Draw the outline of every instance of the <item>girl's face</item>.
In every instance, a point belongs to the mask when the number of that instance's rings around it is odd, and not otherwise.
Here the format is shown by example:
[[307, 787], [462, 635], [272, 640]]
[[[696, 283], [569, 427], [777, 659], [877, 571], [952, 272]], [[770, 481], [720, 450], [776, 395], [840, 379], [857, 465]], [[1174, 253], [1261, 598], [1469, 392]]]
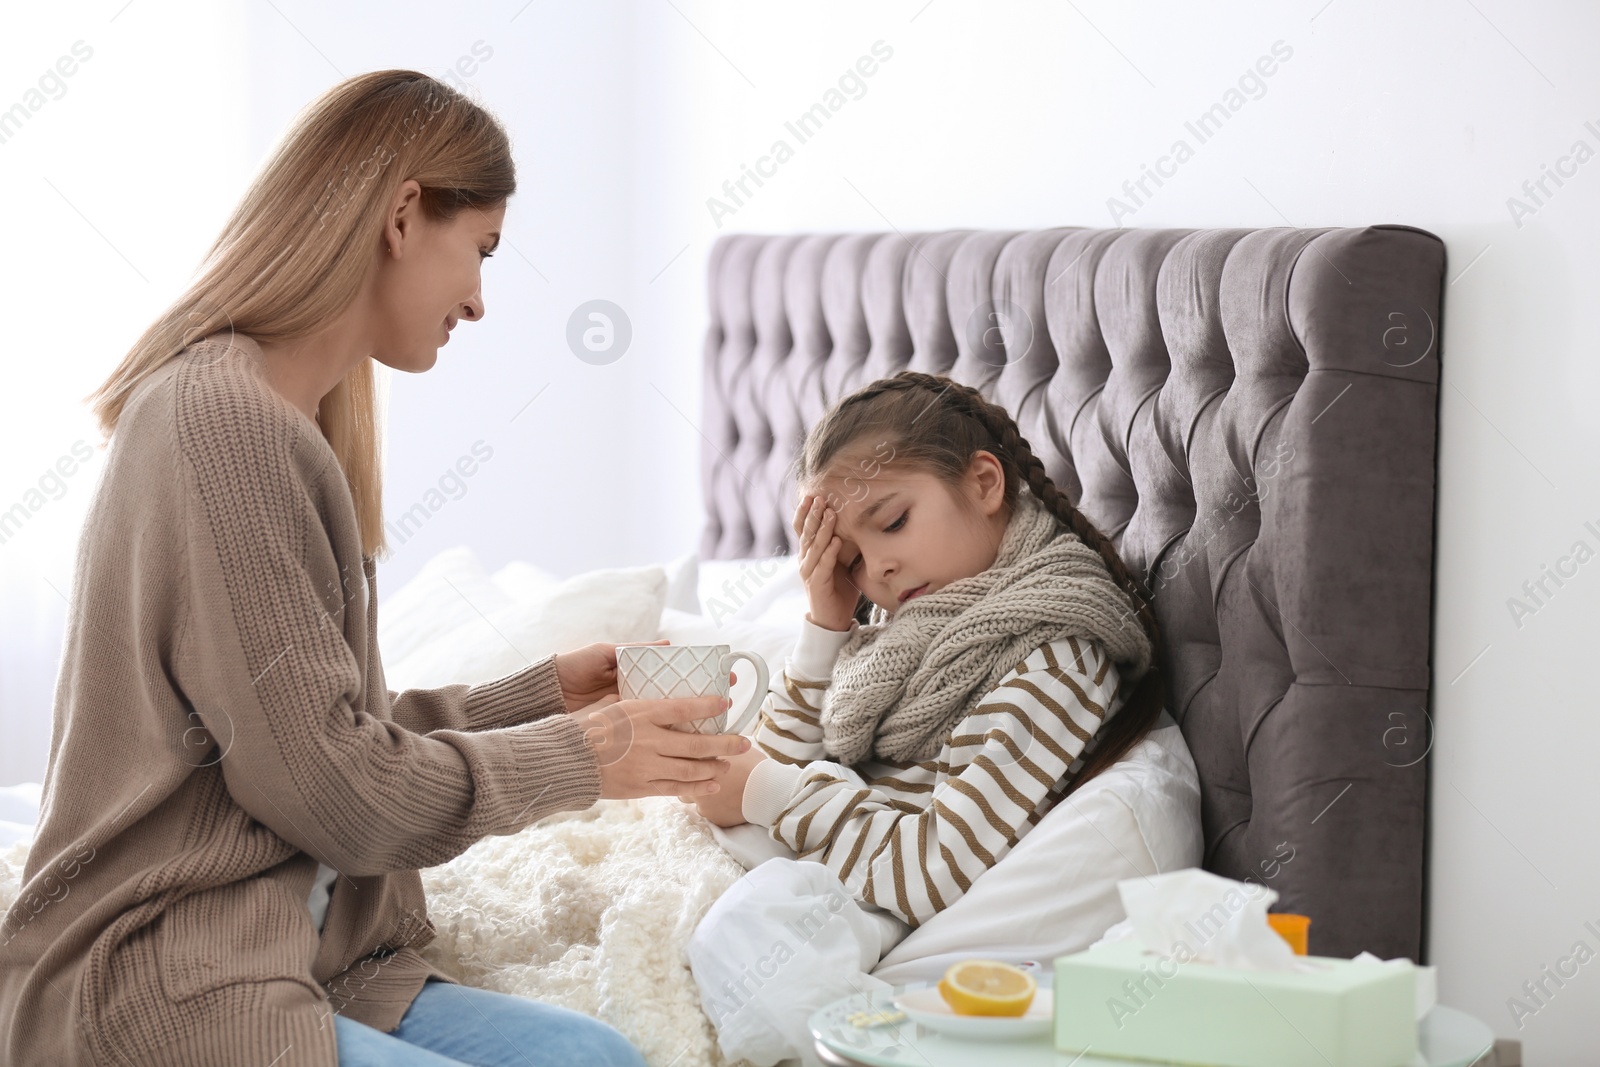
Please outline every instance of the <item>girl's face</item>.
[[[450, 221], [433, 220], [420, 208], [420, 186], [409, 180], [402, 185], [379, 248], [371, 326], [375, 345], [372, 357], [397, 370], [422, 373], [436, 364], [438, 348], [449, 341], [449, 331], [460, 319], [479, 320], [485, 314], [481, 290], [481, 264], [498, 244], [506, 208], [504, 203], [490, 209], [464, 208]], [[407, 187], [415, 187], [415, 193], [409, 196]]]
[[930, 473], [894, 470], [891, 465], [868, 464], [875, 476], [849, 472], [826, 477], [811, 490], [837, 510], [836, 530], [842, 541], [839, 559], [857, 588], [892, 615], [908, 600], [987, 570], [993, 563], [1008, 520], [1004, 507], [1004, 474], [998, 460], [986, 450], [976, 453], [957, 492]]

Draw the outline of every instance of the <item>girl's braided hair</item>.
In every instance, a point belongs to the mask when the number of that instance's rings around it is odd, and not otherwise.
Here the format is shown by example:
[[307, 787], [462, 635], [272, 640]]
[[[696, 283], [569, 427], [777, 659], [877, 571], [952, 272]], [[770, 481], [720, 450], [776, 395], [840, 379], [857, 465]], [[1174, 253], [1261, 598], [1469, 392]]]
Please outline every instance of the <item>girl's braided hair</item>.
[[[1112, 543], [1058, 489], [1009, 414], [974, 390], [945, 376], [906, 371], [871, 383], [837, 403], [809, 433], [793, 468], [796, 485], [817, 485], [826, 474], [870, 447], [880, 460], [886, 447], [892, 463], [932, 474], [953, 489], [960, 486], [977, 451], [989, 451], [999, 462], [1005, 477], [1003, 514], [1010, 518], [1023, 483], [1071, 531], [1100, 554], [1110, 574], [1123, 589], [1152, 646], [1151, 667], [1135, 684], [1125, 703], [1096, 736], [1095, 743], [1068, 793], [1119, 760], [1153, 728], [1165, 702], [1160, 629], [1143, 584], [1128, 570]], [[862, 483], [877, 473], [879, 463], [865, 457], [858, 463]], [[874, 604], [862, 593], [855, 618], [866, 624]]]

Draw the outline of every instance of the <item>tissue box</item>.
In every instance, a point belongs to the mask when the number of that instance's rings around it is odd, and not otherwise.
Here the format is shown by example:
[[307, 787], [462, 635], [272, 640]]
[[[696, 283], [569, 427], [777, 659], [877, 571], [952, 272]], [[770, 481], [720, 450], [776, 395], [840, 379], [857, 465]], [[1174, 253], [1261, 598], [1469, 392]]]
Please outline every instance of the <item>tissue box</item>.
[[1246, 970], [1145, 952], [1136, 940], [1104, 944], [1054, 960], [1055, 1047], [1058, 1051], [1217, 1067], [1412, 1067], [1418, 1050], [1414, 1007], [1415, 968], [1312, 956], [1300, 958], [1319, 968], [1312, 973]]

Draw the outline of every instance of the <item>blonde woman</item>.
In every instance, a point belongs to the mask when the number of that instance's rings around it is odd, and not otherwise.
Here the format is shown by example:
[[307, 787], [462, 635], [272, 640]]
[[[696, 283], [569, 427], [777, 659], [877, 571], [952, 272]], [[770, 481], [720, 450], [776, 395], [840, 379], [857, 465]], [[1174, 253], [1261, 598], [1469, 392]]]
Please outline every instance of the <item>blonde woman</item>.
[[410, 373], [430, 369], [454, 325], [483, 317], [479, 264], [494, 251], [515, 176], [507, 136], [490, 114], [445, 85], [413, 71], [381, 71], [344, 81], [307, 109], [272, 155], [215, 243], [196, 283], [146, 332], [92, 399], [111, 448], [80, 542], [42, 812], [21, 895], [0, 926], [0, 1061], [13, 1065], [643, 1064], [638, 1052], [612, 1027], [574, 1011], [448, 982], [417, 951], [433, 937], [417, 868], [444, 863], [487, 834], [510, 834], [555, 811], [585, 809], [599, 798], [713, 793], [748, 740], [668, 729], [722, 710], [724, 700], [617, 701], [614, 645], [551, 656], [490, 684], [388, 691], [376, 643], [375, 558], [384, 552], [373, 361]]

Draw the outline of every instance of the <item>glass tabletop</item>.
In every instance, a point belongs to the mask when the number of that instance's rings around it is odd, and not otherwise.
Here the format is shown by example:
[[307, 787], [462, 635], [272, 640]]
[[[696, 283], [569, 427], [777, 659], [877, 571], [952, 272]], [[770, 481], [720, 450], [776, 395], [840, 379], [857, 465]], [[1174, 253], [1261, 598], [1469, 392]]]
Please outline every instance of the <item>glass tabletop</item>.
[[[892, 997], [907, 990], [925, 987], [934, 983], [922, 982], [893, 987], [891, 991], [851, 994], [816, 1011], [807, 1022], [820, 1060], [838, 1067], [896, 1067], [909, 1064], [918, 1067], [1127, 1067], [1135, 1061], [1056, 1052], [1052, 1034], [1010, 1041], [983, 1042], [943, 1035], [908, 1019], [902, 1022], [865, 1029], [856, 1026], [847, 1018], [857, 1012], [893, 1009]], [[1469, 1067], [1491, 1049], [1494, 1035], [1486, 1025], [1464, 1012], [1438, 1005], [1418, 1023], [1419, 1051], [1415, 1067]]]

